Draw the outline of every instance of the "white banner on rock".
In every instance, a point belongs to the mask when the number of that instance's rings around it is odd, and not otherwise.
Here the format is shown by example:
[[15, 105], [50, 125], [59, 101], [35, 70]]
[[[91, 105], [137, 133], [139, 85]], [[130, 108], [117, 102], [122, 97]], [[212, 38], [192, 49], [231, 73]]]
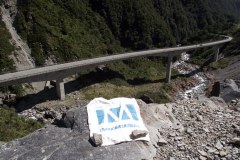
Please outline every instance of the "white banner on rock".
[[[121, 142], [137, 140], [141, 140], [150, 141], [150, 140], [147, 128], [144, 125], [140, 113], [139, 107], [135, 99], [125, 98], [117, 98], [109, 100], [102, 98], [95, 98], [87, 105], [88, 119], [89, 126], [90, 132], [90, 137], [94, 139], [93, 135], [100, 135], [101, 139], [101, 146], [113, 145]], [[144, 133], [148, 133], [142, 137], [132, 138], [132, 133], [136, 130], [146, 132]]]

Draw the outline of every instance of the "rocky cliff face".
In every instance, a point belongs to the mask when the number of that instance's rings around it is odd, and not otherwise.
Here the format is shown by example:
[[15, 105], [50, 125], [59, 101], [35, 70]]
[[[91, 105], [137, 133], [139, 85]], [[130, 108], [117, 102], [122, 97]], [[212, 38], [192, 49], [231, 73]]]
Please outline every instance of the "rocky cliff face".
[[31, 51], [26, 42], [23, 41], [16, 31], [14, 24], [15, 18], [17, 14], [17, 0], [5, 0], [0, 8], [1, 13], [1, 17], [7, 28], [12, 37], [12, 38], [10, 41], [13, 46], [15, 46], [16, 49], [11, 57], [14, 60], [16, 67], [17, 70], [23, 70], [27, 69], [32, 68], [35, 66], [34, 61], [31, 56]]
[[95, 147], [89, 139], [89, 132], [87, 120], [86, 106], [80, 106], [67, 112], [63, 117], [61, 121], [58, 125], [50, 125], [35, 132], [30, 135], [20, 139], [4, 144], [0, 148], [0, 159], [135, 159], [214, 159], [218, 159], [222, 158], [229, 159], [237, 159], [240, 155], [240, 115], [238, 111], [233, 110], [220, 98], [202, 98], [198, 100], [184, 101], [167, 104], [146, 104], [142, 101], [138, 100], [143, 120], [150, 133], [151, 142], [147, 143], [142, 141], [123, 143], [106, 147]]
[[14, 20], [17, 14], [17, 0], [3, 0], [3, 7], [8, 10], [9, 16], [10, 16], [10, 20], [13, 25], [14, 21]]

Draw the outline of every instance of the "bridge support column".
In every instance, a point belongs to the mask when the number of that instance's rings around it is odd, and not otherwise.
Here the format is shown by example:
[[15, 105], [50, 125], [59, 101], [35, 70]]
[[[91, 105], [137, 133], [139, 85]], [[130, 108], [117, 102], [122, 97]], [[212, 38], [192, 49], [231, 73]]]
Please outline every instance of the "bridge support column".
[[219, 58], [219, 48], [215, 48], [218, 50], [215, 52], [214, 58], [214, 62], [217, 62]]
[[173, 56], [168, 56], [168, 61], [166, 75], [166, 83], [169, 83], [171, 79], [171, 75], [172, 63]]
[[56, 81], [56, 89], [58, 98], [60, 98], [60, 100], [64, 100], [65, 98], [65, 92], [64, 83], [63, 79], [59, 79], [57, 80]]

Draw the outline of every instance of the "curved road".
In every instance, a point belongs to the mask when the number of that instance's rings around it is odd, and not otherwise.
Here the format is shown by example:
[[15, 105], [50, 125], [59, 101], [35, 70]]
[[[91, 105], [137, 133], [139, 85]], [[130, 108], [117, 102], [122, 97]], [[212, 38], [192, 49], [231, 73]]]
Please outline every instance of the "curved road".
[[185, 52], [201, 48], [216, 46], [220, 46], [232, 40], [232, 37], [224, 37], [227, 39], [201, 44], [191, 45], [187, 46], [158, 49], [150, 50], [135, 52], [121, 54], [95, 58], [84, 60], [56, 65], [37, 68], [11, 73], [0, 75], [0, 86], [20, 84], [21, 83], [28, 83], [33, 82], [53, 80], [62, 79], [64, 78], [80, 72], [82, 70], [108, 63], [115, 61], [122, 60], [139, 57], [144, 56], [174, 56], [183, 52]]
[[[63, 79], [74, 74], [78, 73], [83, 70], [94, 67], [104, 64], [116, 61], [145, 56], [168, 56], [168, 61], [166, 78], [166, 82], [169, 82], [171, 78], [171, 73], [172, 57], [183, 52], [185, 52], [201, 48], [210, 47], [214, 46], [219, 48], [223, 44], [231, 41], [233, 37], [226, 37], [226, 35], [224, 40], [217, 41], [201, 44], [192, 45], [180, 47], [174, 47], [170, 48], [158, 49], [144, 51], [134, 52], [122, 54], [108, 56], [84, 60], [62, 64], [37, 68], [11, 73], [0, 75], [0, 86], [14, 85], [23, 83], [27, 83], [43, 81], [56, 80], [56, 88], [58, 97], [62, 100], [65, 98], [65, 94], [64, 83]], [[218, 53], [216, 52], [215, 56], [218, 60]]]

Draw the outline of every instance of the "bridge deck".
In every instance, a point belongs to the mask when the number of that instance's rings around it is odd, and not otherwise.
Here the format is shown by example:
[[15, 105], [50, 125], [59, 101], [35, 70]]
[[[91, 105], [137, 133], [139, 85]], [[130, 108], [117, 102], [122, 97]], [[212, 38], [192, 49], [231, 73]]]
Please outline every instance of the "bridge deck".
[[79, 61], [56, 65], [48, 66], [21, 71], [0, 75], [0, 86], [9, 85], [19, 84], [22, 83], [26, 83], [51, 80], [62, 79], [68, 76], [75, 74], [84, 69], [85, 69], [108, 63], [115, 61], [122, 60], [139, 57], [146, 56], [155, 56], [153, 55], [162, 56], [173, 56], [180, 53], [201, 48], [216, 46], [221, 45], [228, 42], [232, 40], [232, 37], [225, 37], [226, 39], [218, 41], [201, 44], [191, 45], [187, 46], [177, 47], [150, 50], [135, 52], [120, 54], [101, 57], [84, 60]]

